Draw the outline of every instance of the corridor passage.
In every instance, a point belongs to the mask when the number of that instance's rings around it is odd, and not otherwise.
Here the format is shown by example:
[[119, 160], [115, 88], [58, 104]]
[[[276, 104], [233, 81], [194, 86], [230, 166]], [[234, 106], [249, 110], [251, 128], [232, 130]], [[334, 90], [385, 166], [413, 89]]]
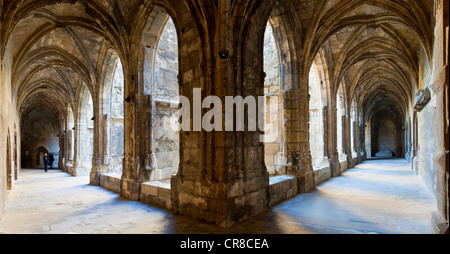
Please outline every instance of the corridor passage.
[[230, 229], [223, 229], [171, 214], [170, 212], [152, 207], [142, 203], [122, 199], [116, 194], [95, 186], [88, 185], [89, 179], [85, 177], [73, 177], [66, 173], [53, 170], [46, 173], [42, 170], [22, 170], [20, 179], [13, 190], [9, 193], [6, 210], [0, 223], [0, 234], [27, 234], [31, 233], [46, 234], [138, 234], [212, 234], [216, 233], [235, 234], [403, 234], [431, 234], [431, 214], [436, 207], [435, 200], [423, 183], [410, 168], [409, 164], [401, 158], [391, 160], [369, 160], [319, 186], [312, 192], [295, 197], [256, 217], [250, 219]]

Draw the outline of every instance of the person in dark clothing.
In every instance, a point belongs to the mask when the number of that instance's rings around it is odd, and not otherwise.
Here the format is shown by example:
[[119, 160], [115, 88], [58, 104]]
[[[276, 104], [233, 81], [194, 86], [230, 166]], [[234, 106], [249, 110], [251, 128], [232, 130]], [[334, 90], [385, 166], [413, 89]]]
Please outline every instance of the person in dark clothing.
[[54, 157], [52, 153], [50, 153], [49, 156], [49, 164], [51, 170], [53, 167]]
[[47, 172], [49, 163], [49, 157], [47, 153], [44, 153], [43, 161], [45, 169], [45, 172]]

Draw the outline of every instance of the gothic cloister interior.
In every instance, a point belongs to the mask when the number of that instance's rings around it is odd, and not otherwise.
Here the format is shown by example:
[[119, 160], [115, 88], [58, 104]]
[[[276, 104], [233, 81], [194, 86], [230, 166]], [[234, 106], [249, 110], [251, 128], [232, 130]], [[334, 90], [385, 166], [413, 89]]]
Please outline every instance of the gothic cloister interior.
[[[449, 137], [448, 0], [247, 0], [231, 1], [145, 0], [0, 0], [0, 100], [0, 147], [4, 155], [0, 157], [0, 220], [8, 207], [8, 198], [32, 169], [43, 175], [43, 153], [53, 153], [55, 160], [53, 167], [76, 180], [86, 177], [88, 186], [97, 186], [130, 201], [134, 201], [223, 229], [234, 228], [296, 197], [310, 193], [323, 184], [368, 161], [402, 161], [435, 200], [430, 213], [431, 233], [448, 233]], [[263, 104], [256, 120], [266, 128], [250, 129], [253, 123], [249, 117], [243, 121], [244, 129], [228, 131], [221, 126], [229, 123], [225, 108], [226, 97], [262, 98]], [[236, 102], [231, 125], [238, 128], [239, 106]], [[252, 108], [247, 98], [242, 108], [249, 116]], [[213, 130], [195, 127], [199, 119]], [[221, 104], [207, 100], [213, 96], [220, 99]], [[192, 106], [185, 111], [183, 97]], [[201, 103], [199, 109], [194, 107], [199, 98]]]

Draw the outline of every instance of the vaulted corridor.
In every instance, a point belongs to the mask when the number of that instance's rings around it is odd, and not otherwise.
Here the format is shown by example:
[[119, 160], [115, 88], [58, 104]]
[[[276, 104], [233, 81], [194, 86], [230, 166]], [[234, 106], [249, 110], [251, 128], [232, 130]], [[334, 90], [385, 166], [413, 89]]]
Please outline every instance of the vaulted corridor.
[[140, 232], [157, 233], [199, 232], [364, 233], [415, 233], [448, 234], [449, 222], [449, 47], [449, 2], [441, 0], [53, 0], [0, 0], [0, 152], [0, 218], [3, 232], [69, 233], [74, 232]]
[[259, 216], [253, 218], [231, 229], [225, 229], [173, 215], [169, 212], [134, 201], [124, 200], [117, 195], [101, 188], [89, 185], [87, 176], [75, 178], [65, 173], [57, 170], [45, 173], [41, 170], [24, 170], [22, 178], [10, 195], [4, 217], [0, 222], [0, 233], [26, 234], [31, 233], [58, 234], [62, 233], [93, 234], [116, 234], [121, 233], [134, 234], [233, 234], [431, 234], [431, 214], [436, 201], [424, 184], [414, 173], [404, 159], [391, 159], [389, 160], [370, 160], [319, 186], [310, 193], [300, 195], [279, 205]]

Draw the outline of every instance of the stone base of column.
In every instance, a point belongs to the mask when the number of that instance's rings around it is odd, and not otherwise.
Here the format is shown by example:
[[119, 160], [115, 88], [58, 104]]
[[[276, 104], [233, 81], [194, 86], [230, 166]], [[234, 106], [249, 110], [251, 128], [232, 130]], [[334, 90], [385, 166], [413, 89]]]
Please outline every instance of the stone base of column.
[[71, 174], [72, 171], [73, 173], [73, 164], [71, 163], [72, 162], [66, 161], [64, 166], [63, 171]]
[[98, 165], [94, 166], [94, 167], [90, 173], [90, 184], [96, 186], [100, 186], [100, 175], [103, 173], [108, 173], [110, 168], [108, 164], [103, 164], [105, 165]]
[[100, 173], [98, 172], [91, 172], [90, 175], [90, 185], [96, 186], [100, 186]]
[[335, 158], [330, 159], [330, 165], [332, 176], [332, 177], [336, 177], [341, 176], [341, 168], [340, 163], [337, 157], [333, 157]]
[[120, 195], [125, 198], [134, 201], [138, 201], [140, 198], [140, 189], [141, 185], [138, 181], [123, 178], [121, 180], [121, 184]]
[[296, 176], [298, 181], [298, 194], [311, 192], [315, 187], [315, 180], [314, 173], [313, 171], [309, 171], [305, 172], [301, 170], [299, 166], [287, 166], [287, 175], [289, 175]]
[[201, 194], [203, 190], [210, 189], [212, 184], [198, 181], [190, 181], [185, 179], [181, 180], [179, 177], [175, 176], [171, 178], [171, 193], [172, 213], [179, 215], [189, 217], [193, 219], [208, 223], [215, 224], [226, 228], [228, 224], [226, 216], [228, 208], [226, 203], [222, 202], [217, 199], [217, 193], [222, 191], [225, 192], [224, 186], [217, 186], [215, 191], [216, 193], [215, 197], [207, 197]]
[[440, 214], [439, 212], [433, 212], [432, 215], [432, 233], [435, 234], [448, 234], [449, 232], [449, 222], [444, 219]]
[[268, 175], [245, 180], [238, 180], [233, 183], [224, 183], [222, 182], [214, 183], [206, 181], [192, 181], [173, 176], [171, 183], [171, 190], [172, 212], [179, 215], [189, 217], [207, 223], [211, 223], [223, 228], [229, 228], [238, 223], [269, 210], [270, 200], [268, 188]]

